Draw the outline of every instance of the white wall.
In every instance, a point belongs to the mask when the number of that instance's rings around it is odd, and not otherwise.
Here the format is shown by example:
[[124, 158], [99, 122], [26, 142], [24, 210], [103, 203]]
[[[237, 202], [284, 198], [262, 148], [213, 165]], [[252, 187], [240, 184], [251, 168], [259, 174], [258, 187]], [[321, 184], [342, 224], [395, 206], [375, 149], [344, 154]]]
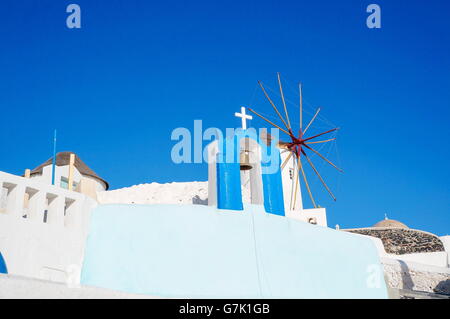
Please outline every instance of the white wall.
[[314, 208], [312, 209], [307, 209], [291, 211], [290, 210], [286, 210], [286, 215], [287, 217], [299, 220], [310, 223], [312, 223], [312, 221], [316, 221], [316, 225], [327, 227], [327, 223], [326, 210], [325, 208]]
[[382, 257], [380, 259], [383, 265], [386, 281], [390, 287], [398, 289], [404, 289], [429, 292], [433, 293], [435, 288], [440, 292], [449, 293], [449, 287], [446, 283], [450, 276], [450, 269], [446, 267], [442, 267], [409, 261]]
[[[303, 208], [301, 189], [302, 177], [297, 175], [296, 170], [296, 163], [292, 155], [281, 172], [281, 175], [283, 188], [284, 206], [287, 213], [290, 210], [301, 211]], [[291, 152], [283, 152], [282, 149], [280, 153], [281, 161], [281, 166], [285, 161]], [[296, 182], [296, 178], [299, 178], [297, 188], [295, 187]]]
[[[0, 172], [0, 187], [9, 189], [5, 207], [0, 212], [0, 249], [8, 268], [8, 273], [16, 275], [56, 281], [66, 281], [71, 273], [80, 271], [84, 247], [87, 234], [90, 212], [97, 204], [94, 200], [79, 193], [67, 190], [38, 181]], [[32, 195], [28, 202], [28, 209], [25, 208], [26, 204], [24, 199], [26, 193]], [[44, 214], [47, 210], [47, 221], [44, 223]]]
[[417, 253], [407, 254], [401, 255], [387, 254], [388, 257], [399, 260], [412, 262], [425, 265], [429, 265], [439, 267], [448, 267], [447, 258], [447, 252], [429, 252], [425, 253]]
[[207, 146], [208, 170], [208, 206], [217, 206], [218, 201], [217, 198], [217, 179], [216, 181], [217, 170], [216, 166], [217, 164], [217, 160], [216, 156], [219, 151], [218, 148], [218, 141], [216, 140], [212, 142]]
[[440, 238], [444, 246], [445, 250], [447, 253], [447, 263], [449, 268], [450, 266], [450, 236], [448, 235], [444, 236], [441, 236]]

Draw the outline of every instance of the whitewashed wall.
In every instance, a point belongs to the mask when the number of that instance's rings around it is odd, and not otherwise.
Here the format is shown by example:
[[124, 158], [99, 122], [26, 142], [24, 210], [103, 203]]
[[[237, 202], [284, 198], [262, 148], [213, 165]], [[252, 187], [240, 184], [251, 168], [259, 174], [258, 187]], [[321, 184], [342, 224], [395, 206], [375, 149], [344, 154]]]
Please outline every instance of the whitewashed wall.
[[442, 267], [409, 261], [382, 257], [381, 260], [384, 270], [386, 282], [391, 288], [412, 290], [435, 293], [436, 292], [450, 294], [450, 285], [449, 281], [450, 275], [450, 269], [447, 267]]
[[447, 263], [449, 268], [450, 266], [450, 236], [448, 235], [444, 236], [441, 236], [440, 238], [442, 242], [447, 253]]
[[[297, 211], [301, 211], [303, 208], [301, 189], [301, 185], [303, 182], [300, 176], [297, 175], [296, 170], [297, 165], [295, 161], [294, 156], [291, 157], [281, 172], [283, 189], [284, 206], [286, 211], [292, 210]], [[290, 152], [280, 153], [281, 163], [284, 163], [288, 156], [289, 156]], [[296, 178], [299, 178], [297, 188], [296, 185]]]
[[324, 208], [315, 208], [311, 209], [305, 209], [292, 211], [290, 210], [286, 210], [286, 217], [287, 217], [291, 218], [310, 223], [315, 223], [315, 224], [320, 226], [327, 227], [327, 222], [326, 209]]
[[[90, 212], [97, 204], [94, 200], [82, 194], [67, 190], [38, 181], [0, 172], [0, 188], [4, 194], [0, 209], [0, 250], [5, 260], [10, 274], [62, 282], [72, 278], [77, 278], [77, 274], [81, 268], [83, 253], [87, 232]], [[29, 194], [28, 208], [24, 207], [26, 194]], [[45, 221], [44, 217], [45, 213], [47, 217]]]

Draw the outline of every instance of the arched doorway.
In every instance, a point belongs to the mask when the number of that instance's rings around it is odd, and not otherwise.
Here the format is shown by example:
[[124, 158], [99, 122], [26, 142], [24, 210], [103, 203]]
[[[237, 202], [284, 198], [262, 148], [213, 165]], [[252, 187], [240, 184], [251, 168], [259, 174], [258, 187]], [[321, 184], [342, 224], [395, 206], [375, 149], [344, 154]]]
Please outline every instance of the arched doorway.
[[[241, 185], [242, 199], [243, 203], [250, 204], [263, 205], [264, 202], [263, 197], [262, 174], [261, 169], [261, 148], [257, 141], [248, 137], [243, 137], [239, 142], [239, 152], [241, 160], [240, 181]], [[246, 158], [248, 166], [245, 170], [242, 167], [242, 158]]]

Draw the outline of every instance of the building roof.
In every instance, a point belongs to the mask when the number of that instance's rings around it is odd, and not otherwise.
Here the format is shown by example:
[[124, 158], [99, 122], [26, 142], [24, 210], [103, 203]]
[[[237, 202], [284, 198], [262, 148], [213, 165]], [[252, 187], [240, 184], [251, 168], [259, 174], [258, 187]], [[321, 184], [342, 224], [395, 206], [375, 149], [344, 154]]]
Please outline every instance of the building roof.
[[380, 221], [373, 226], [375, 228], [396, 228], [409, 229], [409, 227], [402, 223], [398, 221], [389, 219], [385, 219]]
[[[74, 152], [63, 152], [57, 153], [56, 158], [56, 166], [64, 166], [69, 165], [70, 158], [70, 154], [75, 154], [75, 163], [74, 165], [80, 173], [82, 175], [86, 176], [91, 177], [105, 184], [107, 191], [109, 188], [109, 184], [105, 180], [100, 177], [81, 160]], [[31, 171], [31, 175], [42, 174], [43, 168], [47, 166], [52, 164], [53, 157], [37, 167]]]

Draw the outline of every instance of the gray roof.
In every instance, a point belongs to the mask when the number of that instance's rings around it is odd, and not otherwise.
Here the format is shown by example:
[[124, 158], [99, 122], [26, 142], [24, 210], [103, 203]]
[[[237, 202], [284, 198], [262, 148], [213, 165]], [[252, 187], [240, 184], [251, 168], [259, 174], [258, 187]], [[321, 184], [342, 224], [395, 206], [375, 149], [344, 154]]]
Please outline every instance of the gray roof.
[[[109, 184], [105, 180], [100, 177], [81, 160], [75, 153], [71, 152], [61, 152], [56, 154], [56, 166], [64, 166], [69, 165], [70, 158], [70, 154], [75, 154], [75, 163], [74, 165], [82, 175], [88, 176], [98, 180], [106, 185], [106, 190], [110, 189], [109, 188]], [[49, 165], [52, 165], [53, 157], [37, 167], [31, 171], [31, 175], [42, 174], [43, 168]]]

